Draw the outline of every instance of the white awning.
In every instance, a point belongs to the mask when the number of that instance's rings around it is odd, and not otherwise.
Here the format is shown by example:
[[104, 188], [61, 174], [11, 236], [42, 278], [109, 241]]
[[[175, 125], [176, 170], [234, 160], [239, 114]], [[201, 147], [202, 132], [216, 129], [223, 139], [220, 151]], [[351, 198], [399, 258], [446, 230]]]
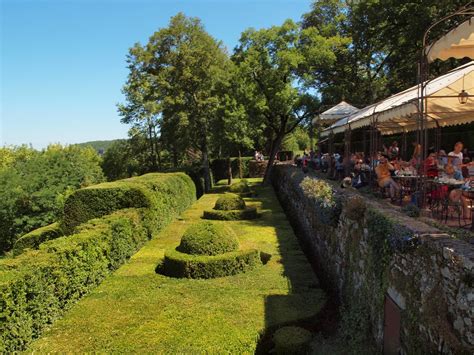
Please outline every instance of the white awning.
[[318, 116], [313, 119], [313, 124], [317, 124], [318, 120], [324, 121], [324, 123], [331, 123], [337, 120], [347, 116], [353, 113], [358, 111], [358, 109], [344, 101], [341, 101], [340, 103], [322, 113]]
[[454, 58], [461, 59], [466, 57], [474, 59], [474, 17], [471, 18], [449, 32], [431, 45], [426, 49], [426, 53], [429, 63], [437, 59], [446, 60], [450, 58]]
[[[427, 83], [425, 94], [426, 98], [426, 112], [428, 116], [427, 128], [448, 126], [474, 122], [474, 97], [469, 97], [467, 104], [461, 104], [457, 96], [463, 89], [471, 95], [474, 95], [474, 61], [457, 68]], [[376, 120], [377, 128], [385, 135], [417, 130], [418, 104], [418, 85], [365, 108], [335, 123], [320, 134], [324, 137], [331, 133], [341, 133], [349, 126], [354, 129], [370, 125], [372, 121]]]

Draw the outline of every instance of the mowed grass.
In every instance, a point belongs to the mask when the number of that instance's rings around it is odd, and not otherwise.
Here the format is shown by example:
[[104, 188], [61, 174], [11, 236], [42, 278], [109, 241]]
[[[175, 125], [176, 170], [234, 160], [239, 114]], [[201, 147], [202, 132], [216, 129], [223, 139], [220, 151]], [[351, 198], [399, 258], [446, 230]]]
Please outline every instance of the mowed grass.
[[[238, 234], [241, 249], [254, 248], [273, 255], [266, 265], [245, 274], [208, 280], [174, 279], [155, 273], [155, 269], [166, 249], [176, 247], [185, 229], [200, 220], [204, 209], [212, 208], [219, 194], [205, 195], [164, 230], [152, 239], [123, 266], [110, 276], [97, 288], [74, 306], [30, 347], [29, 351], [46, 352], [158, 352], [174, 353], [179, 352], [216, 352], [251, 353], [255, 350], [260, 332], [267, 327], [315, 315], [325, 303], [325, 294], [321, 289], [271, 188], [258, 186], [254, 187], [258, 193], [257, 197], [246, 199], [247, 205], [257, 206], [263, 217], [252, 221], [216, 222], [227, 223]], [[251, 180], [255, 185], [259, 180]]]

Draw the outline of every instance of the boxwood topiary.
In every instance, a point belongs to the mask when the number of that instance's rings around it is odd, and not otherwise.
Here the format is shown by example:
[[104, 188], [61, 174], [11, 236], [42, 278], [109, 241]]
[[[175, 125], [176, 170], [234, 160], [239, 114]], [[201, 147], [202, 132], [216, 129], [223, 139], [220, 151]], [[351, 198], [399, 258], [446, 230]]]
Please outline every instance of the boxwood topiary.
[[181, 211], [195, 201], [195, 186], [191, 179], [185, 173], [170, 173], [164, 174], [152, 173], [137, 177], [96, 185], [82, 189], [76, 191], [67, 198], [64, 209], [64, 217], [61, 226], [66, 234], [71, 234], [77, 226], [91, 219], [103, 216], [124, 208], [146, 208], [145, 220], [152, 230], [160, 229], [175, 215], [175, 211]]
[[173, 249], [167, 251], [163, 262], [162, 271], [165, 275], [173, 277], [183, 278], [206, 279], [233, 275], [251, 270], [262, 264], [257, 250], [235, 251], [213, 256], [203, 255], [191, 255], [179, 252]]
[[220, 211], [222, 210], [205, 210], [203, 214], [203, 219], [228, 221], [237, 220], [248, 220], [255, 219], [259, 216], [255, 207], [247, 207], [242, 210]]
[[238, 182], [234, 183], [229, 187], [229, 191], [235, 193], [250, 193], [251, 191], [250, 187], [247, 182], [246, 180], [241, 180]]
[[214, 209], [217, 210], [227, 211], [232, 210], [241, 210], [245, 209], [246, 205], [244, 200], [238, 195], [232, 193], [228, 193], [223, 195], [216, 201]]
[[43, 243], [49, 240], [55, 239], [61, 237], [63, 233], [58, 223], [52, 223], [52, 224], [36, 229], [24, 235], [17, 240], [14, 245], [12, 251], [14, 255], [18, 255], [22, 253], [26, 248], [33, 249], [37, 249]]
[[207, 221], [204, 221], [191, 226], [185, 232], [182, 237], [181, 242], [177, 249], [180, 252], [193, 255], [216, 255], [228, 252], [237, 251], [239, 246], [237, 239], [233, 231], [228, 227], [223, 224], [218, 224]]
[[[65, 213], [66, 224], [73, 234], [61, 237], [41, 243], [37, 250], [28, 250], [15, 257], [0, 258], [0, 353], [9, 353], [25, 350], [29, 343], [40, 335], [45, 326], [49, 325], [76, 301], [100, 283], [111, 272], [119, 267], [155, 233], [195, 201], [195, 188], [191, 178], [181, 173], [174, 174], [148, 174], [144, 176], [80, 190], [72, 195], [66, 204]], [[131, 205], [144, 207], [136, 208], [124, 208]], [[101, 218], [90, 219], [94, 216]]]

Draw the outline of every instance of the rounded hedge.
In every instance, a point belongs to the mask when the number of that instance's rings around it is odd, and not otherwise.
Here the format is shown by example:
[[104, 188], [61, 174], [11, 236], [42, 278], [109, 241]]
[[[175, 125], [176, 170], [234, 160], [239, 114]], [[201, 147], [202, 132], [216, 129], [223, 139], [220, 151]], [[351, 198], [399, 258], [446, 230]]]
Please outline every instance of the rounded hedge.
[[229, 252], [224, 254], [212, 256], [204, 255], [190, 255], [173, 249], [166, 252], [161, 270], [162, 273], [167, 276], [182, 278], [205, 279], [228, 276], [233, 275], [251, 270], [261, 265], [261, 259], [258, 251], [254, 249], [250, 250]]
[[273, 337], [273, 341], [275, 345], [275, 352], [278, 354], [304, 354], [308, 353], [309, 347], [309, 343], [312, 338], [312, 333], [305, 329], [300, 327], [294, 326], [286, 326], [279, 329], [274, 333]]
[[226, 221], [239, 220], [248, 220], [255, 219], [259, 216], [255, 207], [247, 207], [242, 210], [231, 210], [227, 211], [221, 210], [205, 210], [203, 214], [203, 219], [216, 220], [222, 220]]
[[219, 197], [215, 204], [214, 210], [218, 210], [224, 211], [235, 210], [241, 210], [245, 209], [246, 205], [244, 200], [238, 195], [231, 193], [227, 194], [222, 195], [224, 196]]
[[233, 184], [229, 187], [229, 191], [235, 193], [247, 193], [251, 192], [250, 188], [246, 180], [242, 180]]
[[181, 242], [177, 249], [179, 251], [186, 254], [195, 255], [206, 255], [210, 256], [217, 255], [238, 250], [239, 244], [234, 232], [228, 227], [222, 224], [218, 224], [207, 221], [204, 221], [191, 226], [185, 232], [182, 237]]

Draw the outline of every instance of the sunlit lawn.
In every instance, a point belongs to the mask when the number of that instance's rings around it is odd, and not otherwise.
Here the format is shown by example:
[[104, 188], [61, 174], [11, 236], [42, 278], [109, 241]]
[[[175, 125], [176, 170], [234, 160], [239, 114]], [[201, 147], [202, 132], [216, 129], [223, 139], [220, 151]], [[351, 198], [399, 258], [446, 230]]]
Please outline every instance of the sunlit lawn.
[[186, 227], [200, 220], [203, 210], [212, 208], [219, 194], [205, 195], [178, 219], [160, 233], [88, 296], [84, 298], [36, 342], [31, 345], [30, 350], [42, 352], [112, 351], [117, 352], [254, 352], [259, 334], [267, 326], [314, 315], [322, 306], [325, 298], [284, 214], [271, 189], [257, 186], [258, 197], [246, 200], [248, 204], [258, 206], [263, 218], [253, 221], [220, 222], [229, 224], [237, 234], [242, 248], [255, 248], [273, 255], [267, 264], [251, 272], [229, 277], [207, 280], [175, 279], [156, 274], [155, 269], [166, 248], [175, 247]]

